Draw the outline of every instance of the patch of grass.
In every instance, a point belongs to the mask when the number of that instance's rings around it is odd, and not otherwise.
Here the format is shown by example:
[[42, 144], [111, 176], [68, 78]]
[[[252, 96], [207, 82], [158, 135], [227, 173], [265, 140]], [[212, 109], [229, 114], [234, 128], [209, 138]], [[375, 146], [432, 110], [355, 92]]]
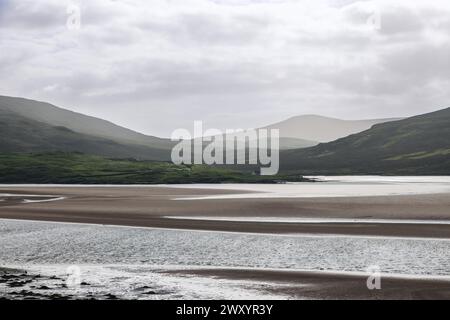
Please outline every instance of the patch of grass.
[[385, 160], [395, 161], [407, 159], [411, 159], [416, 160], [429, 158], [437, 156], [442, 156], [449, 155], [450, 153], [450, 149], [440, 149], [432, 151], [428, 152], [429, 151], [424, 151], [408, 154], [392, 157]]
[[57, 152], [53, 153], [19, 154], [0, 154], [0, 183], [34, 183], [43, 184], [47, 183], [58, 184], [162, 184], [215, 183], [268, 183], [306, 181], [301, 175], [295, 173], [286, 175], [266, 176], [255, 175], [250, 172], [246, 172], [224, 168], [201, 165], [175, 165], [168, 162], [140, 161], [133, 159], [113, 159], [79, 153], [70, 153]]
[[395, 175], [450, 175], [450, 107], [438, 111], [398, 121], [377, 124], [370, 129], [332, 142], [320, 144], [314, 147], [296, 150], [288, 150], [280, 152], [280, 163], [282, 172], [293, 170], [301, 171], [304, 175], [318, 175], [327, 174], [340, 175], [344, 174]]

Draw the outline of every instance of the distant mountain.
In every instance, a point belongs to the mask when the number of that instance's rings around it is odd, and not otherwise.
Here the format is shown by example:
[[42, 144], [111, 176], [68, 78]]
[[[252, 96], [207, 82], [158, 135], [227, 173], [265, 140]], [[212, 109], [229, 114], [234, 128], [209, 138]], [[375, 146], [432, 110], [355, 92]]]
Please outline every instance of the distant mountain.
[[305, 149], [285, 151], [281, 153], [281, 164], [282, 170], [298, 170], [306, 174], [439, 174], [450, 175], [450, 108], [401, 120], [374, 125], [371, 129], [328, 143], [324, 143], [317, 146]]
[[[334, 119], [317, 116], [300, 116], [266, 127], [281, 129], [280, 150], [281, 169], [286, 172], [292, 171], [310, 174], [450, 174], [450, 108], [439, 111], [397, 121], [393, 119], [350, 121]], [[131, 158], [143, 160], [154, 160], [169, 161], [172, 147], [175, 143], [167, 139], [144, 135], [103, 120], [62, 109], [47, 103], [25, 99], [0, 96], [0, 153], [78, 152], [115, 158]], [[313, 146], [319, 141], [327, 141], [337, 136], [349, 134], [350, 135], [334, 141]]]
[[349, 135], [361, 132], [370, 128], [376, 124], [393, 121], [400, 120], [402, 118], [373, 119], [369, 120], [345, 120], [337, 119], [315, 115], [303, 115], [290, 118], [280, 122], [263, 127], [260, 129], [276, 129], [280, 130], [280, 150], [299, 149], [315, 146], [322, 142], [330, 142]]
[[[294, 138], [286, 138], [280, 137], [279, 142], [279, 149], [282, 150], [298, 149], [305, 148], [317, 145], [319, 143], [307, 140]], [[234, 139], [235, 139], [234, 135], [230, 136], [228, 136], [224, 134], [222, 137], [223, 141], [227, 144], [233, 144]], [[205, 147], [210, 144], [210, 141], [204, 141], [203, 143], [204, 147]], [[248, 144], [249, 142], [247, 138], [246, 143], [246, 149], [248, 149]], [[252, 139], [251, 142], [253, 142], [258, 143], [257, 139]], [[202, 138], [195, 138], [197, 139], [193, 139], [193, 141], [197, 141]], [[216, 136], [215, 138], [220, 138], [220, 136]]]
[[317, 142], [303, 139], [297, 138], [284, 137], [280, 137], [280, 143], [279, 141], [280, 146], [280, 150], [298, 149], [311, 147], [315, 146], [319, 143]]
[[280, 137], [306, 140], [312, 142], [318, 141], [314, 145], [318, 144], [320, 142], [329, 142], [357, 133], [361, 132], [370, 128], [375, 124], [393, 121], [401, 119], [383, 119], [361, 120], [344, 120], [331, 118], [315, 115], [303, 115], [290, 118], [284, 121], [273, 124], [266, 127], [268, 129], [280, 129]]
[[112, 157], [133, 158], [151, 160], [169, 160], [173, 144], [170, 140], [144, 135], [116, 125], [110, 122], [59, 108], [50, 104], [26, 99], [0, 96], [0, 152], [37, 152], [60, 151], [70, 152], [74, 151]]

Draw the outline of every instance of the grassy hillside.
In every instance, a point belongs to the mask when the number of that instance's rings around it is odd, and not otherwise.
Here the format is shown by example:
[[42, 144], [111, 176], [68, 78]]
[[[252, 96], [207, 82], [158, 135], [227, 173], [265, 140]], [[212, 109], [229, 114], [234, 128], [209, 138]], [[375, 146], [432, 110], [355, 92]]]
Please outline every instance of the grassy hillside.
[[31, 154], [0, 154], [0, 183], [75, 184], [163, 184], [186, 183], [270, 183], [286, 181], [308, 181], [297, 175], [259, 176], [223, 168], [198, 165], [176, 165], [166, 162], [157, 162], [120, 159], [111, 159], [77, 153], [59, 153]]
[[116, 141], [88, 135], [76, 132], [66, 127], [60, 126], [53, 126], [27, 118], [11, 112], [4, 111], [0, 113], [0, 152], [6, 153], [11, 152], [48, 152], [57, 151], [74, 152], [74, 151], [113, 157], [133, 157], [146, 159], [165, 160], [168, 158], [168, 151], [155, 148], [150, 148], [142, 145], [122, 144]]
[[322, 144], [308, 149], [284, 151], [281, 155], [281, 166], [284, 171], [295, 170], [307, 174], [418, 174], [422, 175], [427, 174], [433, 175], [438, 174], [446, 175], [450, 173], [450, 108], [439, 111], [402, 120], [375, 125], [370, 129], [333, 142]]
[[152, 136], [148, 136], [117, 125], [105, 120], [78, 113], [58, 107], [48, 103], [28, 99], [4, 96], [0, 96], [0, 113], [7, 112], [12, 113], [42, 123], [53, 126], [62, 126], [76, 132], [117, 142], [123, 144], [129, 144], [140, 145], [160, 149], [171, 150], [173, 143], [168, 139], [164, 139]]

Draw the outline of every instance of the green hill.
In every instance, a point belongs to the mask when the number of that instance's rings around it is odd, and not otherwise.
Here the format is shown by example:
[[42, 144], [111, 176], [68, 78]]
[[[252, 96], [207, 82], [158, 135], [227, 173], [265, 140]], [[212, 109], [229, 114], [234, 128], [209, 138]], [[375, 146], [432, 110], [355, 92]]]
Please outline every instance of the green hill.
[[371, 129], [328, 143], [321, 144], [312, 148], [285, 151], [281, 153], [281, 168], [285, 171], [295, 170], [307, 174], [416, 174], [423, 175], [450, 174], [450, 108], [397, 121], [374, 125]]
[[133, 158], [151, 160], [169, 160], [173, 143], [169, 140], [143, 135], [103, 120], [62, 109], [46, 103], [25, 99], [0, 96], [0, 152], [49, 152], [53, 151], [80, 152], [104, 156]]
[[48, 184], [162, 184], [185, 183], [274, 183], [284, 181], [309, 181], [301, 176], [296, 174], [291, 175], [261, 176], [222, 167], [215, 167], [204, 165], [176, 165], [167, 162], [141, 161], [126, 159], [110, 159], [102, 157], [77, 153], [68, 153], [57, 152], [53, 153], [19, 154], [0, 154], [0, 183], [10, 183], [23, 184], [27, 183]]

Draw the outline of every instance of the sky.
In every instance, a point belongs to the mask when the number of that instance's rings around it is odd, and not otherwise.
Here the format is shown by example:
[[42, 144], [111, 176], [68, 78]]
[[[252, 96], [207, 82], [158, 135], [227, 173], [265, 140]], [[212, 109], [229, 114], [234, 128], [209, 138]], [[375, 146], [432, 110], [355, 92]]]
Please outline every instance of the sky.
[[0, 94], [41, 100], [72, 110], [103, 118], [143, 133], [167, 137], [177, 128], [193, 129], [194, 120], [202, 120], [206, 128], [249, 128], [262, 126], [302, 114], [316, 114], [347, 119], [365, 119], [417, 115], [450, 106], [450, 0], [389, 0], [385, 1], [309, 0], [84, 0], [0, 0]]

